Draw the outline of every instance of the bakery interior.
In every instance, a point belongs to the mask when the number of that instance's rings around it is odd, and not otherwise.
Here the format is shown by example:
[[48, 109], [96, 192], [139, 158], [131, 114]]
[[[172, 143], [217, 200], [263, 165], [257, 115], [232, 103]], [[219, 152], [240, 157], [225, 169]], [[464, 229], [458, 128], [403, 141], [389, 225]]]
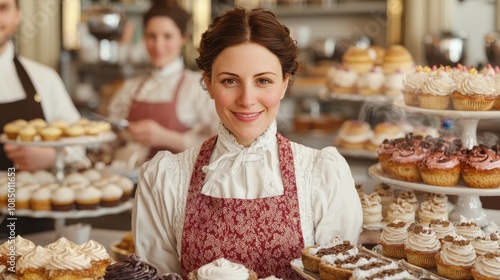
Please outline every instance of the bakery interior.
[[[490, 232], [498, 231], [500, 222], [499, 190], [470, 190], [429, 187], [423, 184], [400, 184], [382, 175], [374, 166], [378, 163], [376, 149], [343, 147], [339, 143], [339, 132], [345, 122], [351, 120], [366, 122], [373, 130], [378, 124], [388, 121], [402, 123], [400, 130], [428, 135], [452, 135], [470, 144], [498, 145], [500, 136], [500, 113], [491, 112], [476, 115], [439, 113], [429, 114], [399, 106], [402, 94], [375, 93], [370, 95], [353, 93], [337, 94], [328, 85], [334, 72], [345, 63], [344, 54], [350, 49], [370, 50], [373, 66], [383, 66], [384, 55], [394, 54], [393, 59], [403, 64], [411, 57], [411, 73], [418, 66], [463, 66], [479, 70], [500, 66], [500, 1], [495, 0], [218, 0], [180, 0], [181, 4], [192, 13], [192, 38], [182, 52], [188, 68], [195, 70], [196, 46], [202, 33], [215, 16], [236, 5], [247, 7], [263, 7], [274, 11], [279, 20], [289, 27], [300, 50], [301, 68], [281, 105], [278, 117], [278, 130], [290, 140], [318, 149], [333, 145], [337, 147], [348, 163], [355, 181], [367, 193], [372, 193], [378, 184], [387, 182], [399, 191], [410, 189], [420, 198], [428, 191], [448, 195], [450, 207], [461, 208], [452, 216], [456, 220], [462, 215], [469, 215]], [[148, 65], [148, 56], [142, 41], [142, 14], [150, 5], [149, 0], [19, 0], [24, 18], [14, 39], [15, 48], [20, 54], [57, 70], [81, 116], [106, 120], [108, 102], [126, 79], [144, 73]], [[127, 253], [125, 249], [133, 250], [130, 238], [132, 202], [128, 201], [115, 210], [85, 215], [53, 215], [56, 230], [30, 234], [29, 238], [44, 246], [60, 236], [66, 236], [82, 241], [91, 237], [103, 244], [114, 257]], [[81, 164], [93, 167], [106, 166], [113, 173], [128, 178], [136, 185], [141, 161], [134, 161], [133, 150], [117, 155], [111, 145], [93, 145], [87, 148], [88, 162]], [[369, 249], [378, 243], [380, 230], [365, 230], [363, 242]], [[388, 52], [394, 46], [402, 46], [406, 52]], [[64, 167], [65, 171], [82, 168], [77, 165]], [[1, 243], [7, 240], [2, 236]]]

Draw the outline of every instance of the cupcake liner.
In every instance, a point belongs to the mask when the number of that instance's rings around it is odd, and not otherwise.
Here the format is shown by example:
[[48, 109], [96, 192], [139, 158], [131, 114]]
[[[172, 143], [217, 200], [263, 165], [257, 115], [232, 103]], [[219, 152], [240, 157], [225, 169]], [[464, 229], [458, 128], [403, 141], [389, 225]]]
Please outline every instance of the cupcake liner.
[[412, 250], [405, 249], [405, 253], [407, 258], [407, 261], [412, 264], [423, 268], [432, 268], [436, 267], [436, 262], [434, 258], [435, 252], [416, 252]]
[[456, 168], [446, 169], [436, 169], [420, 168], [420, 174], [424, 183], [431, 185], [437, 186], [450, 187], [457, 185], [460, 177], [460, 169], [457, 165]]
[[445, 277], [445, 278], [456, 279], [460, 280], [461, 279], [473, 279], [473, 277], [470, 269], [463, 268], [458, 266], [448, 266], [444, 264], [437, 263], [437, 270], [439, 275]]
[[478, 95], [466, 96], [459, 93], [453, 93], [451, 99], [455, 110], [466, 111], [486, 111], [491, 110], [495, 102], [495, 98], [488, 98], [485, 96]]
[[492, 108], [492, 110], [500, 110], [500, 96], [496, 98], [494, 104]]
[[406, 90], [404, 90], [403, 93], [404, 101], [406, 105], [411, 106], [419, 106], [417, 95], [413, 92]]
[[445, 110], [449, 108], [450, 104], [450, 96], [438, 96], [429, 94], [425, 94], [424, 93], [417, 95], [417, 96], [419, 107], [429, 109], [441, 110]]
[[500, 186], [500, 168], [497, 168], [489, 170], [479, 170], [472, 168], [463, 168], [462, 171], [462, 177], [467, 187], [473, 188], [484, 189], [489, 189], [496, 188]]
[[480, 274], [477, 270], [473, 268], [472, 271], [472, 275], [474, 279], [475, 280], [497, 280], [497, 278], [490, 277]]
[[382, 250], [385, 256], [392, 258], [403, 259], [405, 259], [406, 258], [406, 254], [404, 250], [404, 244], [399, 245], [395, 245], [381, 244]]
[[420, 173], [417, 166], [417, 162], [412, 163], [412, 162], [407, 163], [403, 163], [391, 161], [389, 164], [390, 166], [390, 176], [396, 179], [397, 179], [410, 182], [418, 182], [422, 181]]

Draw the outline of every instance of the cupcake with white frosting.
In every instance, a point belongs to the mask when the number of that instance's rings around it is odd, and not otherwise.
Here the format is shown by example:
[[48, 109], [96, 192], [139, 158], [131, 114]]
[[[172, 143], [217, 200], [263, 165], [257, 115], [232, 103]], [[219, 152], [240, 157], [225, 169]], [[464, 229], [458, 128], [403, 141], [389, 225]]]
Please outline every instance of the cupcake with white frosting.
[[66, 186], [61, 186], [53, 192], [53, 194], [51, 202], [51, 209], [55, 211], [68, 211], [72, 209], [74, 205], [75, 199], [75, 193], [73, 189]]
[[91, 263], [91, 259], [85, 254], [69, 247], [68, 247], [56, 252], [46, 266], [46, 271], [49, 279], [61, 280], [66, 279], [85, 279], [87, 278], [94, 279], [94, 271], [93, 267]]
[[434, 259], [434, 255], [441, 249], [441, 244], [438, 239], [434, 231], [427, 227], [423, 227], [419, 225], [414, 225], [409, 231], [407, 240], [405, 241], [404, 248], [407, 259], [409, 263], [416, 265], [423, 268], [431, 268], [436, 266], [436, 263]]
[[413, 190], [404, 190], [399, 193], [398, 198], [399, 198], [406, 201], [407, 202], [411, 205], [414, 211], [417, 211], [419, 208], [419, 202], [415, 193]]
[[101, 277], [105, 275], [106, 269], [111, 263], [111, 259], [104, 246], [97, 242], [93, 240], [89, 240], [89, 241], [77, 247], [79, 251], [87, 255], [91, 260], [92, 267], [95, 272], [95, 277]]
[[444, 277], [454, 279], [473, 279], [471, 271], [474, 265], [476, 258], [476, 254], [474, 249], [469, 240], [458, 237], [450, 245], [443, 247], [439, 253], [435, 255], [435, 259], [437, 267], [438, 274]]
[[[9, 240], [4, 242], [0, 247], [0, 265], [8, 266], [8, 261], [10, 260], [10, 256], [14, 254], [16, 261], [22, 256], [30, 252], [35, 248], [35, 244], [31, 241], [27, 239], [23, 238], [19, 235], [17, 235], [13, 243]], [[12, 251], [12, 248], [15, 248], [15, 251]]]
[[454, 81], [450, 76], [444, 69], [445, 68], [440, 68], [434, 73], [429, 74], [424, 82], [421, 87], [421, 92], [417, 95], [418, 103], [421, 108], [443, 110], [448, 109], [451, 103], [450, 95], [456, 90], [456, 85]]
[[468, 111], [486, 111], [492, 109], [495, 102], [497, 90], [493, 78], [482, 74], [478, 74], [476, 69], [471, 69], [468, 76], [459, 84], [457, 90], [450, 96], [455, 110]]
[[36, 180], [36, 182], [42, 185], [48, 183], [52, 183], [56, 181], [55, 176], [51, 173], [45, 170], [39, 170], [35, 172], [34, 171], [33, 176]]
[[369, 195], [365, 194], [361, 199], [361, 202], [363, 214], [363, 227], [368, 229], [375, 228], [377, 229], [381, 227], [381, 222], [383, 218], [382, 213], [382, 209], [381, 198], [377, 193], [373, 193]]
[[96, 181], [102, 178], [102, 175], [98, 170], [94, 169], [88, 169], [83, 172], [82, 173], [83, 176], [91, 183]]
[[60, 237], [60, 238], [44, 247], [57, 253], [64, 250], [66, 248], [78, 249], [78, 245], [64, 237]]
[[455, 237], [458, 235], [457, 234], [453, 225], [450, 221], [439, 219], [435, 219], [437, 220], [431, 220], [429, 224], [429, 227], [435, 232], [437, 237], [441, 241], [447, 236]]
[[47, 187], [41, 187], [34, 192], [31, 197], [30, 203], [30, 207], [32, 210], [39, 211], [46, 211], [51, 210], [51, 203], [52, 191]]
[[18, 187], [16, 191], [16, 198], [15, 205], [16, 209], [27, 209], [29, 208], [29, 204], [31, 197], [31, 191], [29, 188], [19, 187]]
[[478, 256], [483, 255], [487, 253], [494, 253], [498, 251], [500, 251], [500, 240], [498, 236], [494, 233], [491, 233], [491, 234], [484, 237], [476, 237], [475, 239], [471, 240], [471, 243], [475, 250]]
[[466, 239], [468, 240], [472, 240], [476, 238], [476, 237], [483, 238], [485, 235], [481, 228], [474, 222], [462, 216], [460, 222], [455, 225], [455, 227], [457, 234], [462, 236]]
[[443, 203], [438, 203], [431, 201], [426, 200], [421, 203], [421, 206], [418, 212], [419, 222], [422, 224], [427, 225], [433, 220], [448, 220], [448, 213], [447, 204]]
[[472, 275], [474, 279], [481, 280], [489, 280], [500, 279], [500, 251], [494, 253], [488, 253], [484, 255], [477, 258], [474, 264], [472, 271]]
[[399, 198], [398, 198], [391, 204], [387, 213], [387, 219], [390, 223], [391, 222], [398, 220], [402, 221], [408, 224], [415, 222], [415, 212], [412, 207], [410, 203], [409, 204], [406, 200]]
[[422, 85], [426, 79], [429, 72], [430, 72], [430, 68], [428, 67], [417, 66], [414, 72], [411, 72], [406, 75], [403, 80], [403, 94], [404, 100], [406, 105], [411, 106], [418, 106], [417, 94], [420, 93]]
[[40, 246], [36, 246], [33, 250], [25, 254], [19, 258], [16, 264], [16, 276], [20, 279], [46, 279], [46, 268], [47, 264], [51, 261], [53, 255], [53, 251]]
[[407, 257], [404, 251], [404, 244], [406, 240], [408, 235], [407, 231], [409, 224], [398, 220], [397, 220], [386, 225], [383, 230], [380, 237], [379, 243], [381, 246], [385, 256], [394, 258], [402, 259]]
[[75, 196], [75, 204], [77, 209], [82, 210], [92, 210], [97, 209], [100, 203], [102, 195], [102, 191], [92, 186], [87, 186], [89, 187], [82, 188], [76, 191]]
[[222, 279], [231, 280], [258, 280], [257, 275], [254, 271], [247, 268], [243, 265], [235, 263], [223, 258], [221, 258], [209, 263], [204, 265], [188, 274], [188, 280], [196, 280], [200, 279], [207, 280], [218, 280]]
[[134, 186], [134, 183], [129, 178], [122, 176], [119, 179], [114, 182], [114, 183], [122, 189], [123, 193], [121, 200], [122, 201], [126, 201], [130, 199], [131, 197]]
[[101, 189], [102, 194], [101, 199], [100, 205], [104, 207], [113, 207], [117, 206], [120, 202], [123, 195], [123, 191], [121, 188], [114, 184], [110, 184], [105, 187]]

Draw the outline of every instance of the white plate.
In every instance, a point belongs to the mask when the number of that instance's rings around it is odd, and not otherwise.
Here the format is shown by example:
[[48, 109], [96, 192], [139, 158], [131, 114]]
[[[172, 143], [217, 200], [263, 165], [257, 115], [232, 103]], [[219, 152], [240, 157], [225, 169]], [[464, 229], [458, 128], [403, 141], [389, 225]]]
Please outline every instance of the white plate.
[[24, 141], [8, 139], [8, 137], [4, 134], [0, 135], [0, 142], [7, 144], [12, 144], [26, 146], [32, 146], [55, 147], [61, 147], [78, 145], [89, 146], [113, 141], [116, 139], [116, 135], [114, 132], [108, 131], [95, 136], [66, 137], [62, 138], [57, 141], [42, 141], [38, 138], [35, 138], [35, 141], [28, 142]]
[[484, 189], [470, 188], [462, 184], [452, 187], [445, 187], [429, 185], [422, 183], [416, 183], [403, 181], [391, 178], [391, 177], [383, 172], [381, 168], [380, 164], [375, 164], [370, 166], [368, 170], [370, 176], [383, 182], [384, 183], [402, 187], [414, 190], [427, 192], [447, 194], [448, 195], [468, 195], [491, 196], [500, 196], [500, 188], [490, 189]]
[[304, 269], [304, 267], [301, 258], [299, 258], [291, 261], [291, 265], [293, 269], [299, 273], [300, 275], [304, 277], [304, 279], [315, 280], [320, 280], [319, 274], [317, 273], [310, 272]]
[[404, 103], [404, 100], [394, 100], [394, 105], [403, 109], [408, 112], [416, 113], [429, 114], [446, 117], [456, 118], [475, 119], [491, 119], [500, 118], [500, 111], [468, 111], [446, 110], [440, 110], [428, 109], [417, 107], [409, 106]]
[[[132, 209], [133, 205], [133, 199], [122, 203], [114, 207], [100, 207], [95, 210], [79, 210], [75, 209], [68, 211], [37, 211], [29, 209], [19, 209], [15, 210], [15, 216], [22, 216], [38, 218], [68, 219], [72, 219], [92, 217], [97, 217], [105, 215], [116, 214]], [[2, 208], [1, 211], [3, 213], [8, 213], [7, 208]]]

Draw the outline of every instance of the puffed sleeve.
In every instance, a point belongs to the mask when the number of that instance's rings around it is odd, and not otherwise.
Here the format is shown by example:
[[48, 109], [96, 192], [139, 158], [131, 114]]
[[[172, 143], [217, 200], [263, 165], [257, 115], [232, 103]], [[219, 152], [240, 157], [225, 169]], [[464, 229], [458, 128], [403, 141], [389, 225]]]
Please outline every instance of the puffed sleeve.
[[175, 234], [173, 228], [167, 225], [172, 223], [171, 219], [174, 212], [174, 202], [166, 195], [165, 188], [169, 183], [165, 181], [165, 175], [166, 171], [165, 164], [168, 166], [171, 154], [167, 152], [161, 152], [155, 156], [152, 160], [144, 164], [141, 169], [135, 199], [135, 203], [132, 218], [132, 228], [137, 254], [145, 261], [156, 267], [160, 273], [174, 272], [180, 273], [179, 258], [176, 249]]
[[317, 164], [314, 170], [314, 192], [312, 195], [312, 204], [315, 228], [315, 240], [316, 244], [323, 244], [333, 239], [336, 235], [340, 236], [343, 240], [349, 240], [351, 243], [356, 244], [362, 229], [362, 220], [363, 222], [362, 207], [355, 186], [354, 180], [349, 167], [346, 161], [338, 152], [335, 147], [328, 147], [321, 150]]

